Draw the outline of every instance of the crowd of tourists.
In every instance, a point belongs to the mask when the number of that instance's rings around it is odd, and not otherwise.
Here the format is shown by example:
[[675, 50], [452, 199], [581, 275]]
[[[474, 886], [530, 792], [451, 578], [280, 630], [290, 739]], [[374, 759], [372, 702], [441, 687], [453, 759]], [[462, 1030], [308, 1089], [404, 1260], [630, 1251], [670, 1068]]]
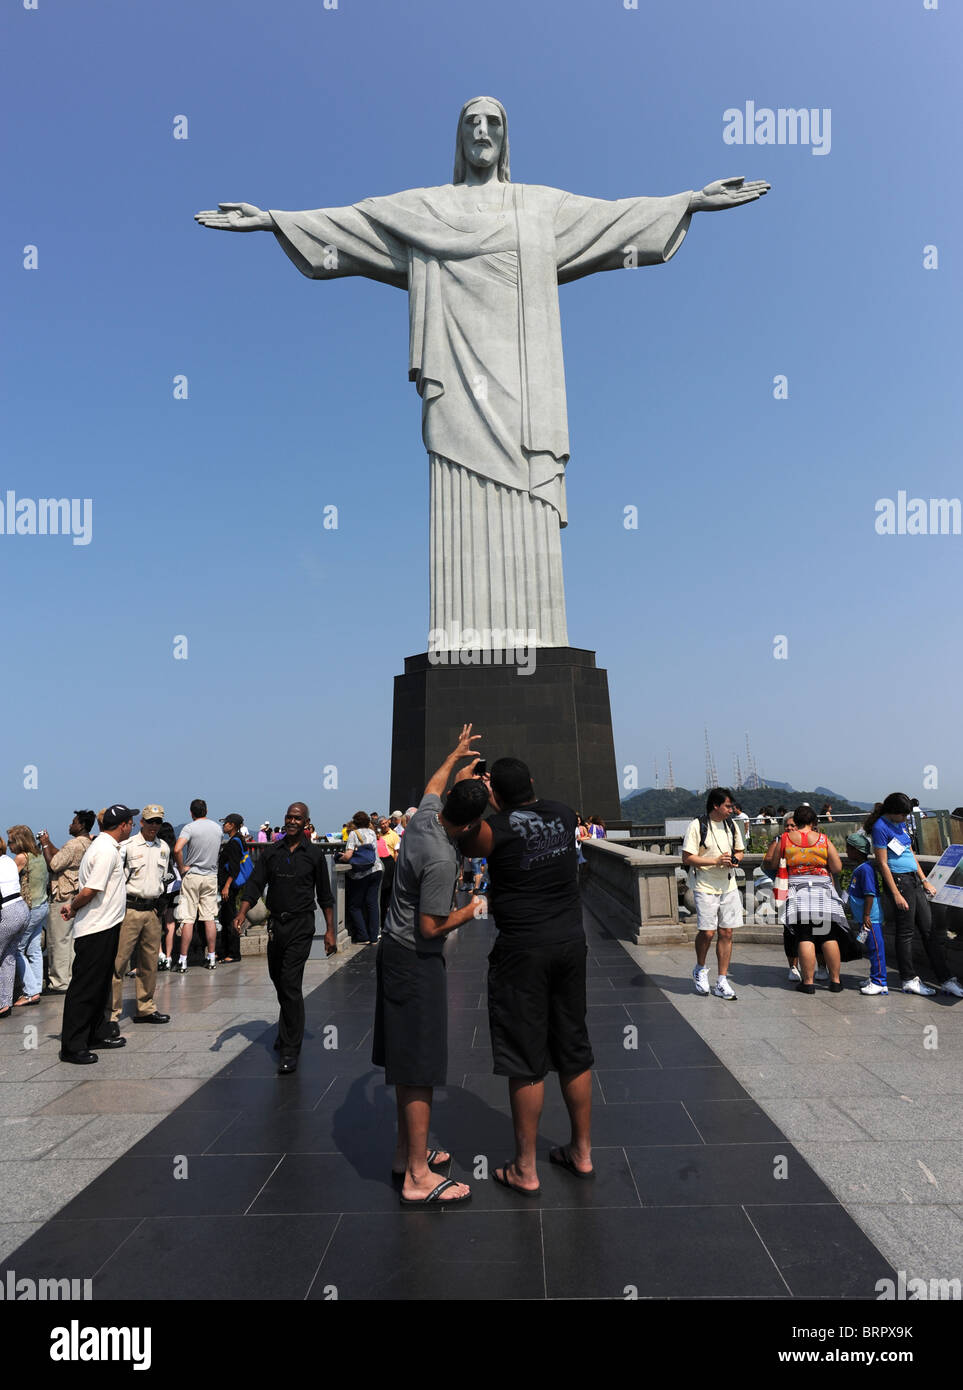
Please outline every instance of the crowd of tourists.
[[[590, 1132], [592, 1054], [585, 1021], [585, 941], [579, 904], [577, 846], [579, 818], [567, 806], [537, 798], [529, 770], [518, 759], [502, 758], [480, 776], [471, 725], [466, 725], [455, 749], [431, 778], [419, 806], [383, 819], [360, 811], [344, 826], [338, 857], [348, 864], [349, 908], [361, 939], [379, 937], [373, 1058], [397, 1093], [398, 1132], [391, 1170], [404, 1205], [459, 1204], [470, 1199], [469, 1187], [432, 1171], [451, 1159], [446, 1150], [428, 1145], [432, 1090], [446, 1081], [447, 1041], [444, 947], [448, 932], [489, 912], [477, 890], [487, 883], [499, 931], [489, 982], [494, 1070], [508, 1079], [517, 1140], [515, 1158], [493, 1172], [496, 1181], [526, 1197], [539, 1192], [534, 1146], [548, 1070], [556, 1069], [571, 1122], [571, 1141], [550, 1151], [550, 1161], [580, 1179], [592, 1178]], [[255, 855], [239, 812], [211, 821], [204, 800], [193, 801], [190, 821], [176, 832], [159, 804], [75, 811], [63, 845], [19, 825], [0, 838], [0, 1017], [41, 1002], [42, 992], [64, 995], [60, 1061], [84, 1066], [127, 1044], [120, 1027], [125, 973], [133, 962], [137, 978], [132, 1024], [168, 1024], [153, 999], [158, 967], [186, 972], [191, 933], [200, 921], [207, 969], [233, 962], [250, 911], [264, 896], [269, 917], [267, 966], [279, 1000], [278, 1076], [295, 1073], [304, 1033], [303, 969], [314, 939], [316, 908], [322, 911], [326, 952], [337, 951], [329, 871], [330, 848], [311, 838], [309, 807], [298, 801], [287, 807], [281, 840], [265, 840]], [[460, 871], [469, 890], [466, 906], [454, 907]], [[181, 943], [176, 959], [167, 929], [169, 910]], [[391, 878], [386, 910], [378, 922], [386, 874]], [[585, 834], [605, 834], [593, 818]], [[45, 932], [47, 986], [40, 943]], [[13, 999], [18, 966], [22, 990]]]
[[[872, 808], [861, 829], [845, 837], [846, 857], [852, 872], [845, 894], [838, 888], [844, 864], [808, 802], [781, 816], [777, 835], [769, 840], [762, 867], [771, 876], [774, 898], [783, 927], [790, 980], [801, 994], [815, 994], [817, 980], [825, 981], [830, 992], [841, 992], [840, 963], [868, 955], [871, 975], [859, 988], [863, 996], [886, 995], [888, 988], [883, 922], [893, 922], [901, 992], [929, 996], [938, 992], [963, 998], [963, 988], [948, 963], [945, 930], [935, 928], [929, 900], [937, 893], [916, 855], [916, 815], [920, 815], [918, 803], [902, 793], [892, 793]], [[695, 992], [732, 1002], [737, 997], [728, 978], [734, 930], [743, 924], [744, 910], [735, 875], [747, 845], [738, 807], [728, 787], [708, 791], [705, 816], [692, 820], [683, 843], [683, 862], [690, 870], [697, 919], [696, 964], [692, 972]], [[914, 963], [913, 948], [919, 937], [935, 984], [924, 983]], [[716, 940], [717, 978], [710, 990], [707, 960], [713, 936]]]
[[[506, 756], [484, 771], [468, 724], [453, 751], [432, 777], [418, 806], [386, 816], [360, 811], [330, 836], [318, 837], [304, 802], [292, 802], [276, 837], [267, 822], [254, 838], [237, 811], [212, 821], [202, 799], [190, 803], [190, 821], [176, 831], [159, 804], [75, 811], [62, 846], [20, 824], [0, 838], [0, 1019], [40, 1003], [43, 994], [64, 995], [60, 1059], [87, 1066], [128, 1041], [121, 1032], [124, 981], [130, 965], [136, 978], [132, 1024], [163, 1025], [171, 1020], [154, 1002], [158, 970], [186, 973], [196, 923], [206, 969], [236, 963], [249, 916], [262, 902], [268, 919], [267, 967], [278, 997], [278, 1076], [295, 1073], [304, 1035], [303, 971], [315, 938], [316, 911], [322, 913], [326, 954], [337, 952], [329, 859], [346, 864], [348, 916], [354, 941], [378, 944], [373, 1060], [396, 1090], [398, 1127], [392, 1170], [404, 1205], [457, 1204], [470, 1200], [470, 1187], [432, 1171], [451, 1159], [445, 1148], [428, 1146], [433, 1088], [446, 1083], [447, 1027], [444, 945], [447, 933], [491, 912], [497, 935], [489, 961], [488, 998], [494, 1071], [507, 1079], [517, 1144], [514, 1157], [493, 1172], [494, 1180], [525, 1197], [540, 1192], [535, 1144], [548, 1070], [556, 1070], [571, 1124], [571, 1141], [550, 1151], [549, 1160], [580, 1180], [593, 1177], [590, 1132], [593, 1058], [586, 1025], [585, 942], [579, 897], [580, 840], [605, 836], [605, 824], [538, 795], [526, 764]], [[934, 891], [915, 855], [910, 798], [893, 792], [845, 842], [852, 875], [845, 895], [838, 891], [843, 862], [808, 804], [786, 813], [764, 856], [783, 924], [791, 977], [800, 993], [812, 995], [821, 973], [831, 993], [841, 991], [840, 962], [866, 951], [871, 966], [862, 995], [888, 993], [883, 917], [894, 923], [900, 986], [906, 994], [963, 996], [947, 961], [945, 931], [935, 929], [929, 903]], [[697, 920], [695, 990], [730, 1002], [737, 997], [728, 979], [734, 932], [744, 917], [735, 875], [747, 843], [730, 790], [715, 787], [685, 836], [682, 859], [692, 872]], [[912, 958], [919, 937], [935, 984], [922, 981]], [[707, 961], [714, 936], [719, 972], [710, 992]], [[459, 877], [468, 902], [457, 906]]]

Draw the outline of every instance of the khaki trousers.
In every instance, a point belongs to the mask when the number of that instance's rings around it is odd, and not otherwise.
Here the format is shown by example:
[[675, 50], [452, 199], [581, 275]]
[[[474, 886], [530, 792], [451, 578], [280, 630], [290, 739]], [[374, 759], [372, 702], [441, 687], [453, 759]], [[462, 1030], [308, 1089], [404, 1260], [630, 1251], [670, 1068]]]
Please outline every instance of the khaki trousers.
[[49, 986], [51, 990], [65, 993], [71, 981], [75, 950], [74, 939], [74, 923], [64, 921], [60, 914], [61, 908], [72, 900], [53, 898], [51, 905], [46, 928], [46, 946]]
[[157, 911], [145, 911], [129, 908], [121, 925], [113, 975], [111, 1021], [118, 1022], [121, 1016], [124, 980], [128, 965], [132, 960], [137, 972], [136, 983], [137, 1014], [142, 1016], [156, 1012], [154, 1000], [162, 930], [161, 914]]

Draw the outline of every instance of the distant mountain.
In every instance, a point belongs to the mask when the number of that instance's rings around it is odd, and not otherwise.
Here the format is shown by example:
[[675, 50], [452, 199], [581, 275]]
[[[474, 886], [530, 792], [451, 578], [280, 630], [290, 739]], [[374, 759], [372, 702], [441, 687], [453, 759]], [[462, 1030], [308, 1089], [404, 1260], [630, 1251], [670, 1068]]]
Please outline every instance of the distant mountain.
[[[702, 815], [705, 808], [705, 792], [680, 788], [672, 790], [650, 788], [633, 793], [622, 801], [623, 817], [638, 824], [661, 824], [664, 820]], [[826, 800], [832, 803], [834, 816], [866, 812], [872, 805], [850, 801], [845, 797], [826, 788], [817, 788], [811, 791], [798, 791], [787, 783], [768, 781], [768, 786], [756, 789], [738, 788], [736, 799], [748, 815], [755, 816], [767, 805], [784, 805], [789, 809], [808, 801], [818, 813]]]
[[668, 818], [685, 817], [700, 814], [704, 808], [704, 795], [683, 788], [670, 791], [665, 789], [649, 789], [635, 793], [622, 802], [623, 818], [646, 824], [657, 824]]
[[837, 802], [855, 806], [863, 810], [870, 811], [875, 803], [853, 801], [849, 801], [840, 794], [824, 787], [816, 787], [814, 791], [826, 801], [830, 802], [835, 810]]

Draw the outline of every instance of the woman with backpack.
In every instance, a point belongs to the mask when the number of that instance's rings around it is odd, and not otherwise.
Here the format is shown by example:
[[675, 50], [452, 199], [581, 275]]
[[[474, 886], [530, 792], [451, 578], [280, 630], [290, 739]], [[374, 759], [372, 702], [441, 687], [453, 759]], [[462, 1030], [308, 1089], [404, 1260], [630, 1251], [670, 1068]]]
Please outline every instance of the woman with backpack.
[[933, 930], [929, 899], [936, 891], [925, 876], [912, 849], [912, 834], [907, 822], [912, 806], [910, 799], [902, 793], [892, 793], [881, 803], [877, 803], [864, 823], [864, 831], [871, 840], [884, 891], [894, 918], [897, 956], [902, 991], [909, 994], [932, 995], [938, 992], [921, 981], [913, 962], [914, 933], [918, 931], [940, 992], [963, 998], [963, 988], [955, 977], [951, 976], [945, 950], [945, 937], [937, 938]]
[[370, 818], [367, 813], [360, 811], [353, 816], [353, 827], [347, 837], [342, 860], [352, 865], [347, 882], [347, 906], [352, 942], [372, 945], [377, 942], [380, 931], [379, 895], [382, 878], [382, 866], [377, 854], [377, 834], [370, 827]]

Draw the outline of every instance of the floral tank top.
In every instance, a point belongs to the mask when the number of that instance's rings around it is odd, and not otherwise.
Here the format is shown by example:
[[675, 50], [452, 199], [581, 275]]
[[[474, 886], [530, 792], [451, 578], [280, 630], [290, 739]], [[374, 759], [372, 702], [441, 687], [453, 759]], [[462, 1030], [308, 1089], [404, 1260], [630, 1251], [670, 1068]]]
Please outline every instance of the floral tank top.
[[828, 876], [828, 841], [825, 834], [819, 834], [815, 845], [807, 846], [796, 846], [789, 840], [788, 835], [784, 836], [784, 853], [789, 877], [802, 875], [817, 876]]

